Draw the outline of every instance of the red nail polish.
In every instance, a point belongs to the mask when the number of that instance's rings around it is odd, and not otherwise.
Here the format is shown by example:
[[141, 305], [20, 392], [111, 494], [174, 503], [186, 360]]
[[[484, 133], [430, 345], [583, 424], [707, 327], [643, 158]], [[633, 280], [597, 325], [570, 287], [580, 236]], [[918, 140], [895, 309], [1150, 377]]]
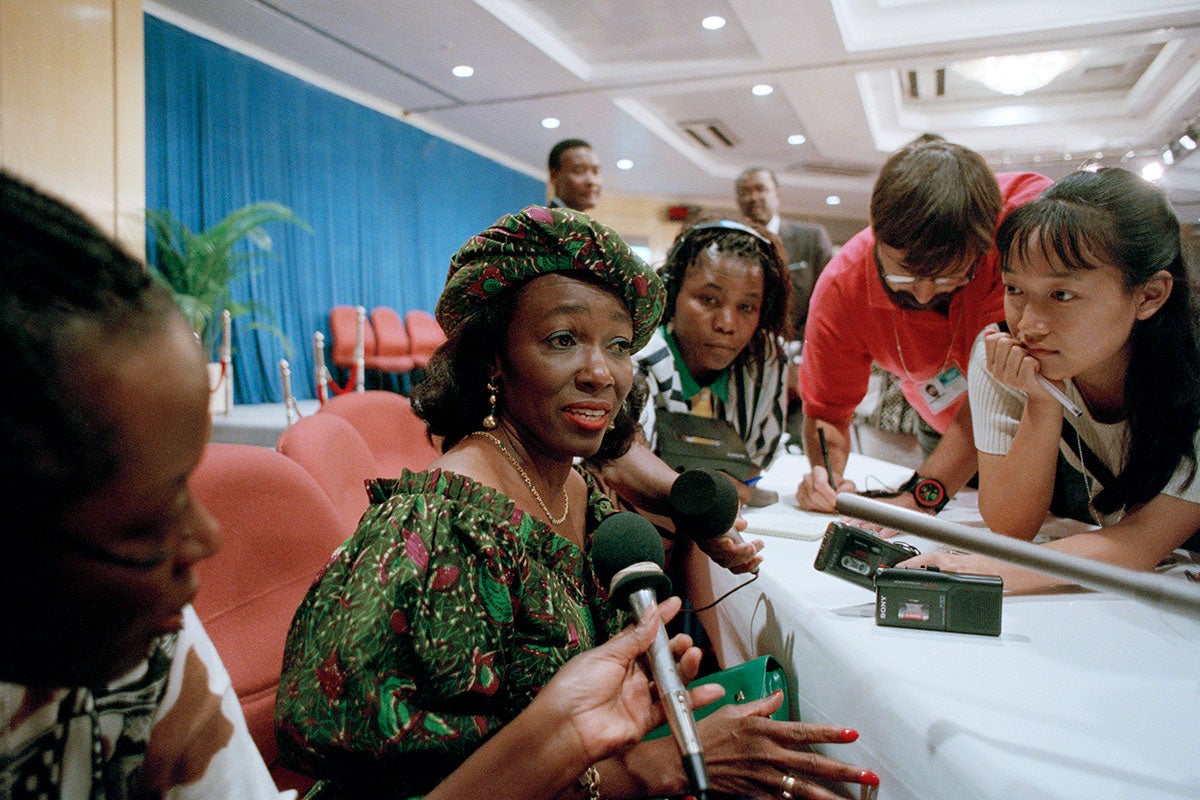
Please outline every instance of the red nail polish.
[[841, 730], [839, 734], [840, 741], [843, 743], [850, 743], [856, 741], [859, 737], [859, 732], [853, 729], [847, 728]]
[[880, 784], [880, 779], [876, 774], [869, 770], [863, 770], [858, 777], [858, 783], [874, 787], [878, 787]]

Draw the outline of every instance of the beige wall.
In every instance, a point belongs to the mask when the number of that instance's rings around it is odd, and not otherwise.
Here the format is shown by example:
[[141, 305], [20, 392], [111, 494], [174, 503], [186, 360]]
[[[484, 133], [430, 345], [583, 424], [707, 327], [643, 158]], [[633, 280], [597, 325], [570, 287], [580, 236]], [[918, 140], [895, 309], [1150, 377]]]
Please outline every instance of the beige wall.
[[117, 236], [134, 254], [144, 254], [145, 163], [142, 0], [0, 0], [0, 164], [79, 208], [106, 231]]

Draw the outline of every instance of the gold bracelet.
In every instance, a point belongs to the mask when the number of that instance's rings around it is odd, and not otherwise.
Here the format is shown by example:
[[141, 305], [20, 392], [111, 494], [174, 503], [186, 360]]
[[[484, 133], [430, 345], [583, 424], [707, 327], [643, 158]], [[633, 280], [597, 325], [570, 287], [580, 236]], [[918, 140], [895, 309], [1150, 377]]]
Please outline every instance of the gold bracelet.
[[596, 766], [592, 765], [579, 777], [579, 783], [585, 794], [587, 800], [600, 800], [599, 779], [599, 772]]

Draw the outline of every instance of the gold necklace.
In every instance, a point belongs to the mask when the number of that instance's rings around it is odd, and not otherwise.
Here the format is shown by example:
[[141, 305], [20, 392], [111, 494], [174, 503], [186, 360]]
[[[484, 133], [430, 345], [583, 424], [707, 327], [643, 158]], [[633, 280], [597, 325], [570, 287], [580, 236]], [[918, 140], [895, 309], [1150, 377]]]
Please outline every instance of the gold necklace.
[[499, 438], [485, 431], [476, 431], [470, 435], [475, 436], [482, 436], [492, 441], [513, 465], [523, 479], [535, 499], [551, 523], [556, 526], [562, 524], [566, 519], [569, 513], [569, 496], [565, 484], [563, 488], [564, 504], [564, 509], [561, 517], [556, 518], [550, 511], [529, 476], [512, 453]]

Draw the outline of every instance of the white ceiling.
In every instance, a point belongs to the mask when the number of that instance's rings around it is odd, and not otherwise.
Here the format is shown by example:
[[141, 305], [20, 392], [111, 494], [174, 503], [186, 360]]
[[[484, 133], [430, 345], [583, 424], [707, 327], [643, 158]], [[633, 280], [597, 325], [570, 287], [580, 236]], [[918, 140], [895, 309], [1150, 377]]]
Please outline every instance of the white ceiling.
[[[1200, 0], [560, 0], [146, 0], [147, 11], [422, 127], [537, 177], [544, 177], [546, 152], [561, 137], [586, 137], [601, 155], [607, 191], [703, 204], [730, 204], [734, 177], [747, 165], [767, 165], [779, 174], [785, 210], [803, 216], [864, 221], [874, 176], [889, 151], [928, 130], [982, 152], [996, 170], [1032, 169], [1057, 177], [1091, 159], [1138, 169], [1200, 117]], [[961, 59], [1061, 49], [1083, 50], [1081, 63], [1047, 87], [1018, 97], [1000, 95], [959, 76], [950, 64]], [[1200, 218], [1200, 154], [1169, 166], [1163, 182], [1187, 222]], [[712, 13], [728, 19], [724, 29], [705, 31], [699, 21]], [[461, 63], [475, 67], [473, 78], [454, 78], [450, 69]], [[750, 94], [755, 83], [770, 83], [776, 91], [764, 98]], [[555, 131], [540, 126], [546, 116], [562, 120]], [[786, 142], [796, 132], [808, 137], [800, 146]], [[828, 195], [841, 196], [841, 206], [826, 205]], [[617, 159], [630, 159], [634, 167], [621, 171]]]

